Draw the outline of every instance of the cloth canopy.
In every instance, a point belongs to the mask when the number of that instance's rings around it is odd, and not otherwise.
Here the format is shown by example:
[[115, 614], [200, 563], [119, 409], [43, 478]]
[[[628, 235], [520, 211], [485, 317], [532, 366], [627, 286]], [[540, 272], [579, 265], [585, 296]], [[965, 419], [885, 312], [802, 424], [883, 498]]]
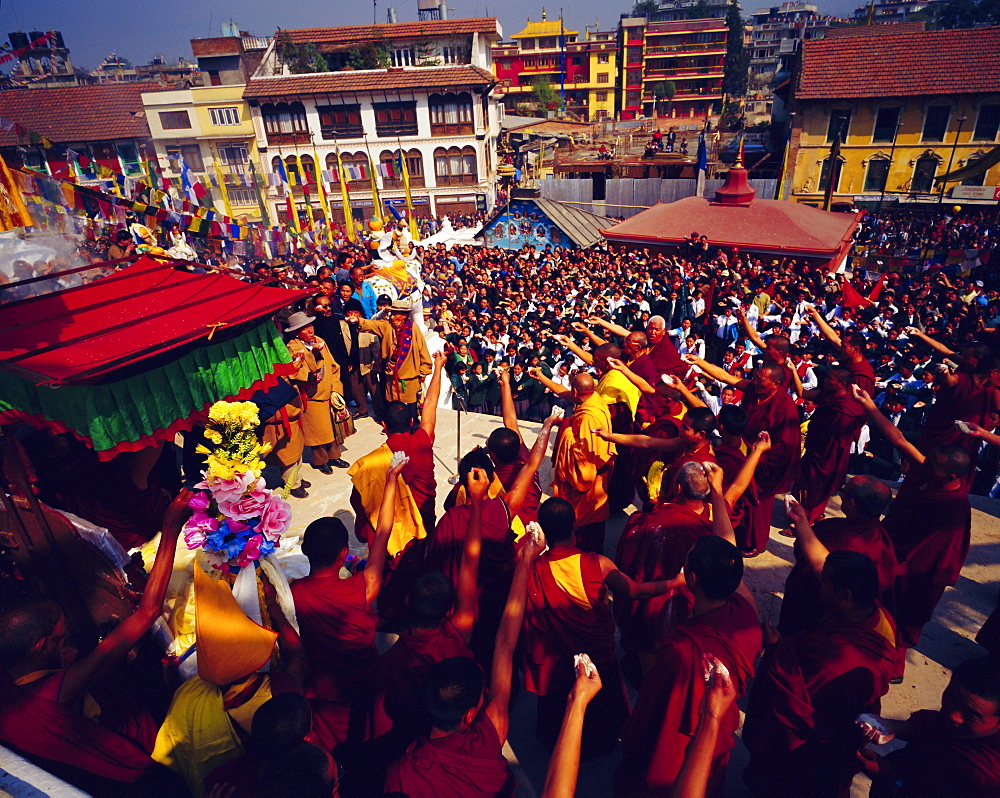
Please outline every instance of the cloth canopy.
[[269, 314], [302, 298], [309, 292], [249, 284], [224, 274], [199, 275], [179, 270], [146, 256], [123, 270], [88, 285], [19, 302], [0, 310], [0, 370], [7, 372], [0, 381], [0, 424], [19, 419], [58, 432], [70, 432], [94, 448], [102, 459], [156, 444], [193, 425], [200, 413], [217, 400], [246, 396], [275, 382], [292, 360]]

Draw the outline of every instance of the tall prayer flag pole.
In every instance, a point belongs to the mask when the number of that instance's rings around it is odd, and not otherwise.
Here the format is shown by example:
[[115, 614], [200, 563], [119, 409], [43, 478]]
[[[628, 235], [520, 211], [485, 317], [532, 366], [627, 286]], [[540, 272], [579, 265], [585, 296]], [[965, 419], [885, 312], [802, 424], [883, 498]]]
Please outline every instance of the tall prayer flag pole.
[[412, 199], [408, 167], [406, 155], [402, 148], [398, 136], [397, 140], [400, 164], [403, 177], [409, 228], [413, 241], [419, 240], [419, 230], [415, 216]]
[[340, 182], [343, 207], [343, 212], [345, 223], [345, 230], [349, 239], [353, 244], [356, 240], [356, 236], [350, 203], [349, 191], [342, 161], [339, 144], [335, 144], [338, 172], [338, 178]]

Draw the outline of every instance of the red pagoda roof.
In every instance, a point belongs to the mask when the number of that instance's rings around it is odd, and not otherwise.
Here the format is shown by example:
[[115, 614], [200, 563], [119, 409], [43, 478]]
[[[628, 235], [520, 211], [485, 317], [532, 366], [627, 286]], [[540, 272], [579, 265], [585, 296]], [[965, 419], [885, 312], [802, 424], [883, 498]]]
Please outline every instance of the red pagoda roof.
[[737, 247], [743, 250], [810, 257], [833, 257], [853, 238], [859, 215], [830, 212], [794, 202], [756, 198], [745, 178], [745, 169], [733, 168], [725, 186], [719, 189], [715, 198], [689, 197], [667, 204], [660, 203], [601, 233], [611, 243], [640, 245], [679, 244], [688, 239], [692, 232], [707, 236], [712, 246]]

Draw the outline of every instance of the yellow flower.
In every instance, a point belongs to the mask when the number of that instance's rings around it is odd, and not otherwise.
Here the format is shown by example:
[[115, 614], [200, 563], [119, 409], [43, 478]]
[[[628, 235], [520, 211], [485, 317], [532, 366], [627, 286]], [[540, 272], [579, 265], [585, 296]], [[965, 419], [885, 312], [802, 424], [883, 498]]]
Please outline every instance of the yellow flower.
[[219, 431], [212, 429], [206, 429], [204, 434], [206, 438], [210, 441], [215, 444], [221, 444], [223, 439], [222, 435]]
[[218, 424], [229, 425], [246, 430], [253, 429], [259, 425], [258, 410], [257, 406], [251, 402], [229, 402], [222, 401], [214, 403], [209, 411], [209, 420]]
[[238, 460], [220, 457], [218, 453], [212, 453], [206, 460], [208, 467], [206, 474], [209, 479], [214, 478], [230, 480], [235, 478], [236, 475], [241, 474], [248, 470], [247, 466]]

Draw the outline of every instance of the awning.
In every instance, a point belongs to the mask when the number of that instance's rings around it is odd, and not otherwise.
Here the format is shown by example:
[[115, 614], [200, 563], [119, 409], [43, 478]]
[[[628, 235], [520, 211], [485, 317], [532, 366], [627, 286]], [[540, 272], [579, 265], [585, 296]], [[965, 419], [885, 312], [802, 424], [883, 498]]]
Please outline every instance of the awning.
[[1000, 144], [979, 158], [968, 162], [966, 166], [934, 178], [934, 183], [939, 184], [945, 182], [956, 182], [961, 181], [984, 174], [990, 168], [1000, 162]]
[[0, 424], [20, 419], [57, 432], [70, 432], [97, 450], [102, 459], [158, 443], [195, 424], [197, 415], [217, 400], [245, 395], [274, 382], [291, 358], [269, 314], [308, 295], [307, 291], [265, 287], [221, 274], [196, 275], [146, 257], [119, 272], [82, 287], [19, 302], [0, 309], [0, 370], [7, 372], [0, 380]]

